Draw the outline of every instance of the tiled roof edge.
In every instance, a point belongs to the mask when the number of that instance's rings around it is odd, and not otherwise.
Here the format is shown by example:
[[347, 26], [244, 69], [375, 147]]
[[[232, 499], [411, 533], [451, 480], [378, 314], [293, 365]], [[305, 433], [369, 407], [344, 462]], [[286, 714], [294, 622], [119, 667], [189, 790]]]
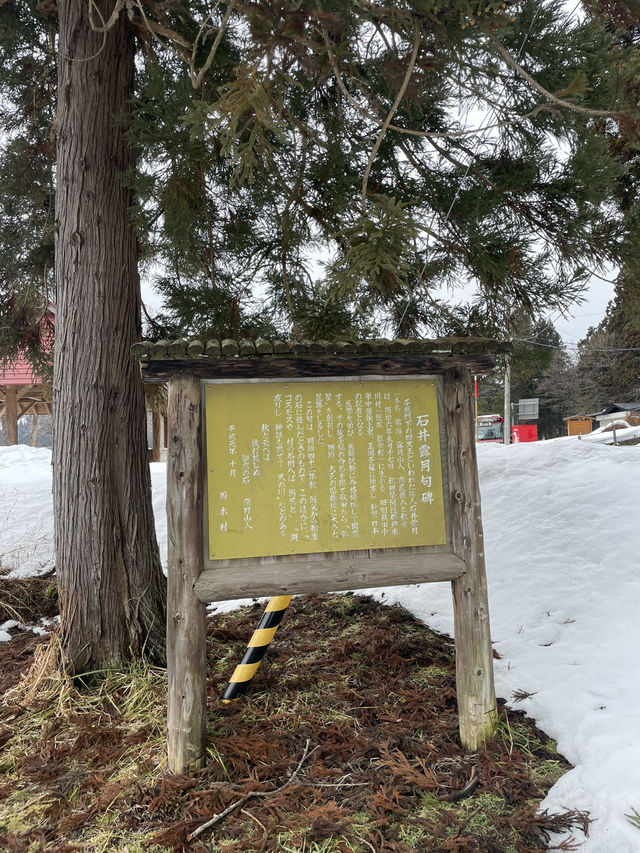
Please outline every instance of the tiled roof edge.
[[141, 361], [209, 361], [223, 358], [276, 356], [285, 357], [310, 356], [314, 357], [329, 356], [347, 357], [436, 355], [441, 356], [472, 355], [497, 355], [509, 352], [512, 348], [511, 342], [479, 337], [451, 337], [438, 339], [387, 339], [327, 341], [323, 340], [304, 340], [300, 341], [256, 339], [186, 339], [151, 341], [144, 340], [131, 346], [131, 353]]

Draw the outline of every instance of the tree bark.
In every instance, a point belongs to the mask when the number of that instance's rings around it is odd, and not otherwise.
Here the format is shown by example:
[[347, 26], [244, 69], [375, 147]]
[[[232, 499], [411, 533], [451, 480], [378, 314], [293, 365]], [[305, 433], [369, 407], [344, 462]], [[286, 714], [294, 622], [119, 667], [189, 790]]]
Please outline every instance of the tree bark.
[[38, 412], [34, 412], [32, 419], [32, 425], [30, 441], [30, 446], [34, 447], [38, 447], [38, 435], [39, 431], [40, 415]]
[[5, 386], [5, 412], [3, 419], [4, 445], [9, 446], [18, 444], [18, 424], [17, 393], [16, 386]]
[[150, 455], [150, 462], [157, 462], [161, 461], [161, 414], [156, 410], [152, 410], [151, 414], [152, 430], [152, 447]]
[[[143, 389], [139, 368], [130, 355], [130, 345], [141, 338], [140, 296], [136, 235], [128, 214], [133, 199], [122, 178], [134, 165], [134, 153], [126, 143], [124, 121], [133, 88], [135, 38], [125, 13], [103, 34], [92, 30], [88, 17], [89, 3], [72, 0], [58, 0], [59, 34], [56, 230], [57, 299], [54, 368], [54, 488], [56, 562], [61, 603], [62, 642], [68, 668], [73, 674], [114, 665], [144, 652], [158, 660], [164, 660], [165, 586], [154, 529], [149, 468], [147, 462]], [[93, 4], [95, 25], [108, 21], [114, 5], [98, 0]]]

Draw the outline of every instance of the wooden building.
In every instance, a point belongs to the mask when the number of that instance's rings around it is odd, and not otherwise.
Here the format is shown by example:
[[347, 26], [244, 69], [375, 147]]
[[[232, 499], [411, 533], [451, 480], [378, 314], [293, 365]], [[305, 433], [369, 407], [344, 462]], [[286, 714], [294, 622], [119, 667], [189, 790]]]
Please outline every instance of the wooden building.
[[615, 421], [625, 421], [630, 425], [634, 426], [640, 424], [640, 402], [619, 402], [613, 403], [606, 407], [601, 411], [593, 414], [592, 416], [597, 422], [599, 427], [605, 427]]
[[567, 426], [567, 436], [575, 436], [591, 433], [595, 427], [595, 421], [593, 415], [575, 415], [563, 419]]
[[[0, 365], [0, 417], [2, 421], [4, 445], [14, 445], [18, 443], [18, 422], [24, 415], [34, 415], [37, 421], [41, 415], [51, 415], [51, 403], [50, 398], [41, 381], [24, 355], [19, 355], [17, 359], [3, 367]], [[53, 334], [49, 329], [53, 329], [55, 313], [53, 306], [47, 314], [46, 320], [50, 324], [46, 333], [50, 338], [49, 349], [53, 349]]]

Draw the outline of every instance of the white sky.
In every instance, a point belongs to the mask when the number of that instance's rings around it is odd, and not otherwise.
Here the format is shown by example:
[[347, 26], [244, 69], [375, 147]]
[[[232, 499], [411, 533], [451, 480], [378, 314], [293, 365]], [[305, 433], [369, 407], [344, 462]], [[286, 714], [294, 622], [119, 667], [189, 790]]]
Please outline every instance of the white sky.
[[[565, 343], [574, 344], [584, 337], [589, 327], [597, 325], [603, 318], [607, 306], [614, 294], [614, 285], [597, 278], [593, 277], [586, 293], [584, 303], [576, 306], [569, 313], [565, 319], [557, 314], [549, 315], [556, 329]], [[613, 278], [611, 274], [606, 274], [605, 278]]]

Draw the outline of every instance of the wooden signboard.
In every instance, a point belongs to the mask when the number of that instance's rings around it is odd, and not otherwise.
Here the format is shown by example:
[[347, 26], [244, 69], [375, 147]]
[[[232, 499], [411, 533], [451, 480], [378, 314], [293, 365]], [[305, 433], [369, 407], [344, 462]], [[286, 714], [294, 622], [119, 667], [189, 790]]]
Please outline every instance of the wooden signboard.
[[147, 359], [145, 376], [168, 382], [167, 520], [168, 524], [168, 764], [175, 773], [191, 772], [204, 764], [206, 705], [206, 602], [231, 598], [317, 592], [447, 580], [452, 584], [456, 656], [456, 680], [461, 742], [468, 751], [476, 750], [494, 731], [497, 722], [475, 443], [470, 367], [479, 372], [492, 368], [492, 357], [475, 340], [468, 356], [444, 350], [442, 342], [410, 342], [396, 342], [400, 353], [380, 354], [380, 347], [362, 357], [350, 351], [322, 356], [311, 350], [304, 355], [279, 343], [213, 347], [214, 358], [207, 358], [202, 345], [180, 345], [180, 361], [170, 360], [171, 345], [150, 345], [161, 356]]
[[[316, 380], [203, 381], [206, 489], [204, 570], [196, 585], [196, 593], [207, 600], [286, 592], [323, 592], [359, 586], [390, 585], [434, 579], [434, 571], [464, 571], [464, 566], [452, 553], [448, 506], [443, 496], [446, 471], [441, 377], [353, 377]], [[426, 553], [439, 555], [439, 560], [425, 562]]]

